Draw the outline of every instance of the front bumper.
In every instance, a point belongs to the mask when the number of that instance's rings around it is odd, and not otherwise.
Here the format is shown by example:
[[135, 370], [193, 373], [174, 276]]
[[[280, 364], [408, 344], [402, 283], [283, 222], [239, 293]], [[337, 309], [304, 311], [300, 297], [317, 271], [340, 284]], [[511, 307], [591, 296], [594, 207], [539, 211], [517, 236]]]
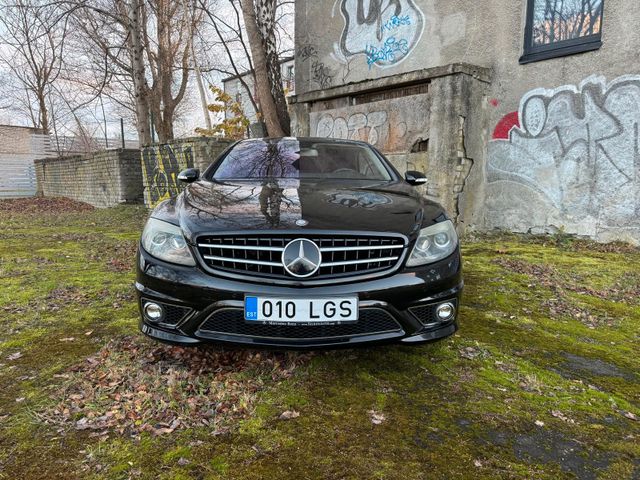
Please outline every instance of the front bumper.
[[[360, 344], [397, 342], [407, 344], [423, 343], [447, 337], [457, 331], [457, 313], [463, 285], [459, 251], [437, 263], [375, 279], [340, 284], [309, 287], [280, 286], [227, 279], [206, 273], [198, 267], [184, 267], [162, 262], [140, 249], [138, 256], [138, 268], [136, 286], [141, 313], [140, 328], [143, 333], [160, 341], [188, 345], [210, 342], [239, 344], [258, 347], [291, 348], [349, 347]], [[244, 323], [244, 294], [276, 296], [281, 297], [358, 295], [360, 306], [360, 319], [357, 325], [297, 326], [266, 326]], [[147, 300], [162, 304], [170, 314], [159, 322], [150, 322], [142, 314], [142, 307]], [[456, 307], [455, 316], [446, 322], [437, 321], [434, 316], [435, 305], [451, 301]]]

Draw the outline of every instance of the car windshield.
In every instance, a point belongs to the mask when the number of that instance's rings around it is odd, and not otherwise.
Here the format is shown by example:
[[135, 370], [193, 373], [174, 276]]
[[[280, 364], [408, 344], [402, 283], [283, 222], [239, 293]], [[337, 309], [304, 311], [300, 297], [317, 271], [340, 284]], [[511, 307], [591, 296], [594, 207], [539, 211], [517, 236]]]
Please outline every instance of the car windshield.
[[282, 139], [277, 141], [250, 140], [238, 143], [225, 157], [210, 176], [216, 180], [265, 178], [322, 179], [385, 180], [392, 180], [390, 172], [372, 149], [364, 145], [317, 140]]

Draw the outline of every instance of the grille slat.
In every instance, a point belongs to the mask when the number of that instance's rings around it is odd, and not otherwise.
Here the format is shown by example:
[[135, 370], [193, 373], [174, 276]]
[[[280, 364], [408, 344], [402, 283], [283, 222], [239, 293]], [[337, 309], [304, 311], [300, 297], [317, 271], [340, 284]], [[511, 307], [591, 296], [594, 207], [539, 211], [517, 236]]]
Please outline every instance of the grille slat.
[[[235, 265], [236, 263], [243, 264], [247, 264], [263, 266], [277, 266], [281, 265], [274, 262], [263, 261], [257, 260], [249, 260], [234, 258], [231, 262], [234, 266], [233, 268], [238, 269]], [[206, 255], [202, 256], [207, 260], [218, 261], [222, 263], [226, 263], [230, 260], [225, 257], [211, 256]]]
[[[247, 245], [235, 245], [213, 244], [199, 243], [198, 246], [200, 247], [216, 249], [227, 250], [253, 251], [271, 251], [282, 252], [285, 248], [277, 247], [263, 247]], [[245, 241], [246, 244], [247, 239], [238, 239], [240, 242]]]
[[377, 263], [379, 264], [383, 262], [392, 261], [398, 260], [398, 256], [393, 257], [389, 257], [377, 259], [365, 259], [344, 261], [327, 263], [323, 263], [324, 266], [331, 266], [354, 265], [358, 265], [372, 263]]
[[360, 308], [359, 319], [357, 323], [337, 325], [269, 325], [249, 323], [244, 321], [243, 310], [235, 308], [223, 308], [212, 313], [206, 321], [199, 328], [197, 335], [204, 336], [217, 333], [264, 338], [293, 339], [327, 339], [344, 338], [394, 332], [402, 333], [402, 328], [394, 318], [385, 310], [378, 308]]
[[[373, 245], [369, 246], [364, 246], [342, 247], [323, 247], [320, 249], [323, 253], [326, 252], [337, 252], [356, 251], [360, 251], [371, 252], [375, 250], [387, 250], [400, 249], [404, 247], [401, 245], [396, 245], [392, 246], [382, 245], [379, 246]], [[282, 251], [283, 249], [279, 250]]]
[[260, 277], [293, 280], [286, 272], [281, 261], [282, 252], [288, 243], [299, 238], [307, 238], [317, 244], [321, 252], [323, 262], [316, 273], [304, 280], [319, 280], [340, 277], [345, 277], [375, 273], [382, 273], [395, 267], [402, 257], [405, 246], [404, 238], [398, 236], [362, 235], [357, 236], [351, 235], [276, 235], [255, 234], [243, 236], [231, 235], [202, 236], [197, 239], [198, 250], [207, 267], [218, 272], [226, 272], [238, 274], [247, 274]]

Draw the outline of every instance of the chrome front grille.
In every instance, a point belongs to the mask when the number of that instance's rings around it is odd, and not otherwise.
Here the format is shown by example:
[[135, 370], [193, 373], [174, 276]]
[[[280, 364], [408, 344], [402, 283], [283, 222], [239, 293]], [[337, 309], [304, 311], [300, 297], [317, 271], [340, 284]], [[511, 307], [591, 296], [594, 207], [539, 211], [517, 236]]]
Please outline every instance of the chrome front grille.
[[316, 280], [383, 272], [394, 268], [401, 259], [405, 248], [405, 240], [402, 236], [376, 235], [255, 235], [244, 235], [202, 236], [197, 239], [197, 247], [201, 257], [208, 268], [216, 271], [293, 280], [297, 280], [287, 274], [282, 263], [282, 252], [288, 243], [299, 238], [306, 238], [313, 241], [320, 249], [322, 260], [321, 266], [316, 273], [304, 280]]

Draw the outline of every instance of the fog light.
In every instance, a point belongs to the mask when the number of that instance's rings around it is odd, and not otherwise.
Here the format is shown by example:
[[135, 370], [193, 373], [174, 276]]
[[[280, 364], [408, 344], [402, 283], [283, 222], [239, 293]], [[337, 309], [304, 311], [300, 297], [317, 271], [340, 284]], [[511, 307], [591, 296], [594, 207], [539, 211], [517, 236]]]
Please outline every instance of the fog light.
[[162, 318], [163, 314], [163, 309], [160, 305], [155, 303], [150, 302], [145, 304], [143, 309], [145, 317], [149, 320], [153, 322], [158, 322]]
[[450, 303], [444, 303], [439, 305], [436, 310], [437, 316], [440, 321], [445, 321], [449, 320], [454, 317], [455, 311], [455, 307]]

